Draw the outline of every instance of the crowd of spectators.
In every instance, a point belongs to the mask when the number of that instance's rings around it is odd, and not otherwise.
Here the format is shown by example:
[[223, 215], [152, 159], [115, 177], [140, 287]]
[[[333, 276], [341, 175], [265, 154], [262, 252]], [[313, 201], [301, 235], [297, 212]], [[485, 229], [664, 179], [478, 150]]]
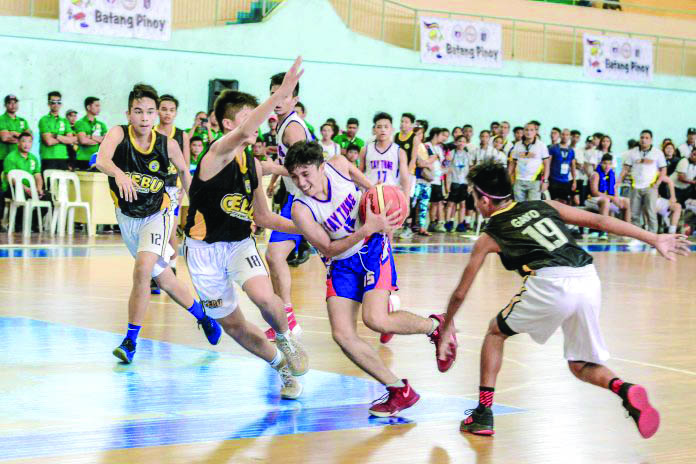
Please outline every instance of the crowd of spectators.
[[[549, 198], [604, 214], [614, 214], [654, 232], [662, 225], [671, 232], [681, 227], [690, 233], [696, 208], [696, 128], [687, 129], [686, 140], [680, 143], [665, 138], [660, 145], [654, 143], [652, 131], [646, 129], [629, 142], [627, 150], [616, 150], [609, 134], [597, 132], [583, 138], [580, 131], [553, 127], [545, 138], [541, 132], [541, 125], [537, 120], [514, 128], [508, 121], [492, 122], [488, 127], [476, 129], [470, 124], [449, 128], [429, 127], [428, 121], [405, 112], [393, 140], [407, 152], [409, 174], [413, 180], [410, 192], [412, 211], [408, 224], [400, 233], [401, 238], [409, 238], [415, 233], [427, 236], [433, 233], [464, 232], [475, 227], [477, 218], [465, 178], [470, 168], [484, 160], [492, 159], [507, 167], [514, 182], [515, 201]], [[99, 118], [101, 103], [97, 97], [85, 97], [83, 117], [74, 110], [67, 110], [61, 117], [62, 97], [60, 92], [54, 90], [47, 95], [48, 113], [39, 119], [37, 136], [27, 121], [19, 115], [19, 100], [14, 94], [4, 97], [5, 113], [0, 116], [0, 168], [3, 173], [1, 186], [0, 217], [9, 191], [6, 174], [13, 169], [20, 169], [34, 176], [39, 197], [46, 198], [42, 172], [48, 169], [73, 170], [90, 170], [108, 128]], [[357, 165], [366, 142], [358, 136], [361, 122], [351, 116], [342, 130], [335, 119], [329, 117], [317, 130], [308, 123], [310, 131], [323, 148], [326, 158], [341, 154]], [[188, 133], [190, 151], [189, 156], [192, 172], [213, 141], [222, 135], [213, 111], [196, 113]], [[257, 142], [249, 148], [259, 159], [276, 159], [278, 118], [271, 114], [266, 131], [260, 130]], [[307, 115], [306, 106], [298, 101], [295, 111], [304, 119]], [[30, 152], [35, 136], [39, 137], [39, 156]], [[272, 185], [268, 194], [274, 197], [279, 186]], [[622, 160], [621, 170], [617, 172], [617, 157]]]

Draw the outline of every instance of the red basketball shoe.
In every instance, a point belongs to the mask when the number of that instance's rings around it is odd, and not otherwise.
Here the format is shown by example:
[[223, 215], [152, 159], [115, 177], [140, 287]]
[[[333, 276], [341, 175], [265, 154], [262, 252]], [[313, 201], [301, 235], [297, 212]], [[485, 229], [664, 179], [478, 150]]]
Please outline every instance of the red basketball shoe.
[[439, 344], [441, 337], [441, 329], [444, 324], [444, 319], [445, 314], [435, 314], [428, 316], [439, 321], [439, 326], [433, 333], [429, 335], [430, 341], [436, 345], [436, 359], [438, 370], [441, 372], [445, 372], [451, 368], [456, 358], [457, 342], [456, 335], [456, 331], [453, 331], [452, 337], [449, 343], [452, 352], [445, 360], [441, 360], [439, 356]]
[[[285, 309], [287, 317], [289, 329], [293, 335], [298, 336], [302, 334], [302, 330], [297, 322], [292, 306], [286, 306]], [[272, 328], [270, 328], [265, 331], [266, 338], [271, 342], [275, 342], [276, 336], [276, 331]]]
[[401, 411], [414, 405], [420, 399], [420, 395], [413, 390], [406, 379], [403, 379], [404, 387], [387, 387], [387, 393], [380, 398], [374, 401], [372, 406], [369, 410], [370, 414], [377, 417], [387, 417], [394, 416]]

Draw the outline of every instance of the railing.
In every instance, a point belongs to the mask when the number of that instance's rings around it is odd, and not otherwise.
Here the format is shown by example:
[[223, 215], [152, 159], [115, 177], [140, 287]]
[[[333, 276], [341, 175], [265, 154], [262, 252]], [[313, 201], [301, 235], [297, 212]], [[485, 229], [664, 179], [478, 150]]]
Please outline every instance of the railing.
[[[258, 22], [267, 16], [283, 0], [172, 0], [172, 24], [174, 28], [188, 28], [203, 27], [244, 22]], [[0, 15], [45, 17], [46, 18], [58, 18], [59, 12], [59, 0], [0, 0]]]
[[436, 10], [418, 9], [390, 0], [330, 0], [336, 11], [350, 29], [358, 33], [401, 47], [416, 50], [420, 49], [420, 33], [419, 16], [427, 16], [495, 22], [501, 24], [503, 32], [503, 59], [575, 65], [582, 65], [583, 53], [582, 36], [584, 32], [643, 39], [653, 42], [653, 55], [656, 73], [666, 74], [696, 76], [696, 40], [639, 33], [630, 33], [614, 30], [483, 15], [456, 13]]
[[[597, 8], [612, 10], [620, 10], [624, 12], [648, 14], [652, 15], [676, 17], [684, 19], [696, 20], [696, 1], [692, 0], [676, 0], [671, 2], [665, 2], [662, 0], [631, 0], [627, 2], [623, 0], [609, 0], [599, 1], [577, 0], [532, 0], [537, 2], [552, 3], [582, 7], [593, 6]], [[665, 3], [672, 5], [665, 7]]]

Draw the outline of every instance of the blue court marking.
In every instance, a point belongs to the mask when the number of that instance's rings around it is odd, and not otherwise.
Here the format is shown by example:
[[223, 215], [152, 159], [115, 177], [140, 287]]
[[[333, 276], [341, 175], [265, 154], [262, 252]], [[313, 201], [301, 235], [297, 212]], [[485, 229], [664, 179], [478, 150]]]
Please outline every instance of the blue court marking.
[[[154, 340], [140, 339], [134, 365], [119, 364], [110, 352], [123, 338], [118, 334], [22, 318], [0, 317], [0, 349], [5, 354], [0, 386], [0, 460], [96, 452], [106, 450], [202, 442], [413, 423], [462, 420], [465, 410], [476, 407], [476, 400], [420, 392], [422, 399], [399, 418], [380, 419], [370, 418], [367, 410], [371, 401], [385, 393], [384, 387], [371, 380], [312, 370], [303, 377], [304, 393], [299, 401], [280, 399], [278, 374], [261, 360], [193, 348]], [[496, 405], [494, 410], [497, 415], [524, 412], [518, 408]], [[432, 349], [425, 341], [422, 349]]]
[[[62, 247], [39, 248], [31, 247], [0, 247], [0, 258], [43, 258], [76, 257], [121, 256], [128, 256], [129, 254], [125, 247], [113, 246], [89, 246], [77, 247], [66, 246]], [[401, 245], [396, 242], [393, 246], [393, 254], [428, 254], [457, 253], [468, 253], [472, 252], [473, 244], [423, 245]], [[644, 244], [633, 245], [625, 244], [580, 243], [581, 248], [589, 252], [648, 252], [654, 248]], [[689, 246], [692, 251], [696, 251], [696, 243]], [[317, 254], [313, 248], [310, 253]]]

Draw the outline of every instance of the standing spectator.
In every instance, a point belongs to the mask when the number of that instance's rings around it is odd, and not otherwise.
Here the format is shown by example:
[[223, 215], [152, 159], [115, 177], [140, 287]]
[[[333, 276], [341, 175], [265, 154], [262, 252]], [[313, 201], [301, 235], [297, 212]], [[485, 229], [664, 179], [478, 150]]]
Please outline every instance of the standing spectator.
[[601, 156], [598, 147], [601, 137], [590, 136], [586, 140], [586, 144], [584, 152], [585, 171], [589, 177], [594, 172], [595, 172], [598, 165], [601, 160]]
[[686, 142], [679, 146], [679, 153], [682, 158], [688, 158], [691, 154], [694, 148], [696, 148], [696, 128], [692, 127], [687, 130], [687, 137]]
[[77, 121], [75, 125], [79, 146], [76, 156], [75, 168], [79, 170], [89, 170], [89, 162], [93, 154], [97, 152], [108, 130], [105, 123], [97, 119], [100, 112], [100, 100], [96, 97], [87, 97], [84, 102], [86, 113], [84, 117]]
[[581, 133], [578, 129], [574, 129], [570, 131], [571, 137], [571, 148], [573, 148], [575, 152], [577, 157], [579, 150], [583, 147], [579, 147], [578, 144], [580, 142], [581, 138]]
[[560, 128], [554, 127], [551, 130], [550, 134], [550, 138], [551, 142], [549, 146], [560, 144], [561, 132]]
[[552, 200], [557, 200], [565, 204], [571, 204], [571, 198], [577, 187], [576, 178], [577, 180], [576, 167], [575, 152], [570, 146], [570, 131], [566, 129], [561, 133], [560, 143], [549, 146], [548, 151], [551, 159], [550, 164], [549, 193]]
[[465, 142], [464, 149], [468, 151], [472, 156], [474, 155], [478, 144], [473, 141], [473, 128], [470, 124], [466, 124], [462, 127], [463, 133], [464, 138], [465, 136]]
[[346, 154], [346, 150], [349, 145], [354, 144], [360, 146], [361, 150], [365, 145], [365, 141], [357, 137], [357, 133], [359, 129], [359, 122], [357, 118], [352, 117], [347, 120], [346, 133], [337, 135], [334, 139], [335, 142], [338, 143], [342, 150], [342, 154]]
[[331, 117], [329, 118], [327, 118], [326, 123], [330, 123], [333, 127], [334, 130], [334, 134], [338, 135], [342, 132], [341, 131], [335, 119]]
[[204, 144], [202, 138], [197, 136], [193, 136], [189, 141], [190, 147], [190, 170], [193, 174], [197, 167], [198, 163], [204, 152]]
[[[416, 117], [411, 113], [403, 113], [400, 122], [400, 131], [395, 135], [394, 140], [396, 144], [406, 152], [408, 163], [410, 164], [413, 157], [414, 149], [414, 138], [415, 134], [413, 128]], [[411, 179], [412, 185], [415, 181], [415, 179]]]
[[472, 210], [473, 202], [469, 200], [469, 196], [467, 182], [467, 178], [469, 170], [472, 165], [472, 157], [465, 149], [466, 138], [461, 134], [455, 141], [455, 149], [453, 152], [449, 178], [451, 179], [450, 191], [447, 204], [447, 220], [446, 229], [451, 232], [454, 228], [453, 221], [456, 215], [457, 221], [456, 232], [464, 232], [466, 228], [467, 210]]
[[542, 194], [548, 187], [550, 161], [547, 147], [538, 139], [534, 123], [530, 122], [525, 126], [523, 139], [515, 144], [512, 153], [512, 159], [508, 169], [511, 175], [515, 174], [514, 193], [515, 201], [540, 200]]
[[500, 123], [496, 121], [492, 121], [489, 128], [490, 130], [490, 136], [493, 137], [499, 135]]
[[68, 170], [68, 146], [77, 142], [77, 138], [74, 133], [68, 120], [60, 116], [60, 110], [62, 103], [60, 91], [53, 91], [48, 94], [49, 113], [41, 118], [39, 122], [39, 131], [41, 138], [40, 151], [42, 171], [51, 169]]
[[215, 139], [215, 134], [212, 129], [206, 112], [201, 111], [196, 114], [193, 127], [187, 130], [190, 141], [194, 137], [199, 137], [203, 143], [203, 153], [199, 156], [204, 156], [210, 145]]
[[613, 143], [611, 137], [608, 135], [603, 135], [600, 140], [600, 143], [598, 148], [599, 152], [600, 159], [598, 160], [596, 164], [600, 164], [598, 163], [601, 162], [601, 157], [607, 154], [613, 154], [612, 149]]
[[494, 159], [505, 167], [507, 167], [508, 163], [508, 158], [507, 154], [503, 151], [504, 145], [504, 140], [502, 136], [498, 134], [493, 140], [493, 147], [495, 152]]
[[3, 115], [0, 115], [0, 173], [2, 170], [2, 164], [5, 158], [10, 154], [18, 151], [18, 146], [19, 136], [26, 131], [30, 131], [29, 125], [25, 119], [17, 115], [19, 107], [19, 101], [16, 96], [11, 94], [4, 97], [4, 103], [6, 111]]
[[672, 173], [671, 178], [674, 184], [677, 200], [684, 207], [687, 200], [696, 198], [696, 147], [694, 147], [689, 157], [685, 157], [681, 158], [676, 168], [674, 173]]
[[657, 192], [661, 178], [666, 175], [666, 162], [663, 153], [652, 145], [652, 132], [646, 129], [641, 132], [639, 146], [631, 150], [627, 154], [619, 180], [619, 185], [630, 171], [633, 181], [630, 197], [632, 212], [632, 220], [635, 225], [640, 226], [641, 218], [645, 216], [647, 224], [647, 230], [657, 234], [657, 217], [656, 210]]
[[[585, 169], [585, 151], [584, 147], [578, 145], [582, 134], [577, 130], [570, 130], [570, 147], [573, 151], [575, 156], [576, 178], [576, 187], [573, 193], [573, 204], [576, 206], [582, 206], [587, 198], [589, 189], [588, 176]], [[562, 140], [565, 135], [564, 134], [567, 129], [564, 129], [562, 136]]]
[[323, 150], [324, 159], [327, 160], [331, 158], [337, 154], [341, 154], [341, 149], [338, 143], [334, 142], [333, 139], [334, 135], [333, 130], [333, 126], [329, 123], [324, 123], [321, 127], [321, 137], [320, 145]]
[[213, 135], [212, 141], [217, 140], [223, 136], [223, 132], [220, 127], [216, 118], [214, 110], [210, 109], [208, 113], [209, 117], [209, 123], [211, 131]]
[[313, 138], [313, 140], [317, 140], [315, 129], [311, 124], [307, 122], [306, 117], [307, 113], [306, 108], [304, 104], [298, 101], [294, 108], [296, 113], [301, 117], [307, 127]]
[[71, 144], [67, 145], [68, 157], [68, 169], [72, 171], [76, 166], [76, 160], [77, 152], [79, 148], [77, 133], [75, 127], [77, 120], [78, 114], [76, 110], [72, 109], [68, 109], [65, 114], [65, 116], [76, 138], [76, 142]]
[[515, 144], [522, 141], [524, 134], [524, 128], [519, 126], [516, 126], [513, 130], [513, 138], [514, 136], [513, 145], [513, 149]]
[[443, 166], [445, 155], [443, 145], [449, 136], [449, 130], [445, 129], [432, 128], [430, 135], [430, 140], [426, 145], [430, 155], [434, 157], [432, 164], [431, 162], [432, 178], [430, 182], [430, 192], [429, 207], [430, 223], [428, 228], [428, 232], [436, 232], [441, 233], [446, 232], [444, 225], [444, 207], [443, 209], [444, 195], [442, 182], [443, 174]]
[[463, 134], [463, 131], [461, 127], [457, 126], [455, 126], [452, 130], [451, 134], [452, 136], [452, 140], [451, 142], [446, 144], [445, 149], [448, 151], [454, 151], [456, 148], [456, 139]]
[[483, 162], [488, 159], [493, 159], [497, 158], [497, 153], [495, 149], [491, 143], [490, 144], [491, 135], [490, 131], [486, 130], [482, 130], [479, 135], [479, 146], [474, 150], [474, 154], [473, 158], [474, 164], [479, 164]]
[[[416, 160], [416, 183], [414, 195], [415, 211], [415, 222], [414, 226], [417, 226], [419, 235], [426, 236], [432, 235], [426, 230], [426, 225], [429, 210], [431, 191], [431, 183], [434, 179], [434, 175], [432, 167], [438, 157], [432, 150], [433, 142], [437, 143], [439, 139], [439, 129], [435, 127], [431, 129], [429, 140], [423, 147], [425, 151], [425, 159], [422, 159], [420, 151]], [[420, 146], [416, 149], [420, 150]]]
[[505, 154], [508, 157], [514, 145], [513, 141], [509, 139], [510, 135], [510, 131], [511, 127], [509, 121], [502, 121], [500, 125], [501, 131], [500, 135], [503, 141], [503, 146], [502, 150]]
[[278, 119], [276, 113], [272, 113], [268, 120], [269, 131], [263, 134], [262, 138], [263, 138], [266, 148], [266, 153], [268, 157], [274, 160], [277, 158], [278, 149], [277, 146], [277, 135]]

